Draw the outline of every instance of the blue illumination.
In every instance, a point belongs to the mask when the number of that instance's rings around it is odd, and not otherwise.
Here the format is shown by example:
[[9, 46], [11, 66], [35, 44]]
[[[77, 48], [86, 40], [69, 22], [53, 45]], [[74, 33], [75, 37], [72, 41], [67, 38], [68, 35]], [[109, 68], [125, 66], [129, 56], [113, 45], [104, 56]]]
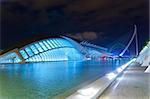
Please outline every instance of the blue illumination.
[[38, 54], [39, 53], [35, 46], [33, 45], [32, 45], [29, 47], [33, 50], [34, 54]]
[[55, 40], [61, 48], [62, 45], [60, 41], [58, 40], [60, 39], [55, 39]]
[[51, 44], [49, 40], [46, 40], [50, 47], [53, 48], [54, 48], [52, 44]]
[[46, 46], [48, 49], [52, 49], [51, 48], [46, 41], [43, 41], [43, 42]]
[[49, 41], [53, 47], [53, 48], [57, 47], [53, 42], [51, 39]]
[[[61, 37], [63, 38], [54, 38], [46, 39], [29, 44], [24, 47], [21, 48], [16, 51], [14, 51], [15, 55], [8, 53], [8, 55], [0, 57], [0, 63], [10, 63], [27, 62], [32, 62], [49, 61], [57, 61], [74, 60], [83, 60], [87, 58], [91, 58], [95, 59], [100, 57], [102, 54], [99, 52], [95, 50], [88, 48], [88, 49], [84, 47], [76, 42], [66, 37]], [[17, 54], [18, 51], [21, 54]], [[5, 57], [8, 56], [10, 57]]]
[[0, 57], [0, 63], [16, 63], [21, 62], [21, 60], [15, 52], [10, 52], [6, 54], [2, 57]]
[[50, 40], [54, 43], [52, 44], [55, 44], [56, 47], [60, 47], [59, 46], [55, 41], [54, 39]]
[[26, 47], [25, 49], [27, 53], [29, 56], [33, 56], [34, 54], [30, 48]]
[[39, 51], [39, 52], [43, 52], [43, 50], [39, 44], [37, 42], [35, 45]]
[[21, 55], [22, 55], [24, 59], [28, 58], [28, 56], [24, 50], [21, 50], [19, 51]]
[[48, 50], [42, 42], [39, 42], [39, 43], [44, 50], [44, 51]]
[[[83, 55], [76, 49], [74, 47], [70, 42], [66, 40], [61, 38], [55, 38], [57, 39], [52, 38], [54, 39], [49, 39], [41, 41], [40, 41], [37, 43], [33, 43], [29, 45], [31, 47], [29, 48], [27, 47], [25, 48], [26, 52], [23, 50], [20, 51], [24, 58], [26, 62], [31, 62], [48, 61], [54, 61], [71, 60], [81, 60], [83, 59]], [[26, 53], [27, 51], [27, 55]], [[28, 56], [29, 54], [29, 58]]]

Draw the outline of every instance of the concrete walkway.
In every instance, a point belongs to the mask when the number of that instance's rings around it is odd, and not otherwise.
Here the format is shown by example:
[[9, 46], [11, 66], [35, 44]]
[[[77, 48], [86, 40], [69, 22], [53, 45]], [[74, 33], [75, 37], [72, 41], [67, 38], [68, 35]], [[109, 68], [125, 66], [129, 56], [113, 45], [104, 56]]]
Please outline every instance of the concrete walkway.
[[144, 73], [144, 72], [146, 68], [147, 67], [142, 67], [135, 63], [132, 63], [124, 72], [124, 73], [117, 78], [104, 92], [99, 98], [100, 99], [150, 99], [150, 74], [146, 73]]

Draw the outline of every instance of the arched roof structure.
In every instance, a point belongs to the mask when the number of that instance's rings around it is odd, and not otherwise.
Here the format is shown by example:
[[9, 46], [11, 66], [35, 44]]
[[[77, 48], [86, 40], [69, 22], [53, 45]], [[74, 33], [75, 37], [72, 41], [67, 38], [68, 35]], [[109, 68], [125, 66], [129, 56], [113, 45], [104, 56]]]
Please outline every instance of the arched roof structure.
[[28, 44], [18, 49], [15, 49], [6, 53], [0, 57], [0, 62], [3, 63], [12, 63], [27, 62], [31, 62], [48, 61], [53, 61], [70, 60], [77, 60], [84, 59], [84, 57], [82, 49], [83, 49], [82, 46], [75, 41], [69, 38], [65, 37], [57, 37], [55, 38], [51, 38], [45, 39]]

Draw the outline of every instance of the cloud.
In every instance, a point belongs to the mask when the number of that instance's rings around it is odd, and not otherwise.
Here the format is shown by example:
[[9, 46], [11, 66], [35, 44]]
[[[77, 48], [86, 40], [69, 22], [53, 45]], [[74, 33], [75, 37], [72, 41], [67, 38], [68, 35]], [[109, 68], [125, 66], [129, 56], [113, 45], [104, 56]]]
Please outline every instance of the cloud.
[[99, 37], [98, 36], [96, 32], [80, 32], [82, 33], [70, 34], [69, 35], [69, 36], [79, 40], [91, 40], [89, 41], [94, 40], [95, 40]]
[[97, 39], [97, 33], [95, 32], [82, 32], [84, 33], [80, 33], [83, 35], [84, 39], [91, 40], [93, 40]]

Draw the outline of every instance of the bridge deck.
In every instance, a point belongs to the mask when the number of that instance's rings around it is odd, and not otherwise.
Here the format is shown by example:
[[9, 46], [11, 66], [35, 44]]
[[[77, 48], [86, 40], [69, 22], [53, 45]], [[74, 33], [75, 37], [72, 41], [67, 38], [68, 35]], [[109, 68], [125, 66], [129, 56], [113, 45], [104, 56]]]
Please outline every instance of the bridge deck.
[[123, 74], [118, 77], [116, 81], [109, 86], [99, 98], [100, 99], [150, 99], [150, 74], [146, 73], [144, 73], [144, 72], [146, 68], [147, 67], [141, 67], [135, 63], [134, 63], [132, 64], [131, 64]]

